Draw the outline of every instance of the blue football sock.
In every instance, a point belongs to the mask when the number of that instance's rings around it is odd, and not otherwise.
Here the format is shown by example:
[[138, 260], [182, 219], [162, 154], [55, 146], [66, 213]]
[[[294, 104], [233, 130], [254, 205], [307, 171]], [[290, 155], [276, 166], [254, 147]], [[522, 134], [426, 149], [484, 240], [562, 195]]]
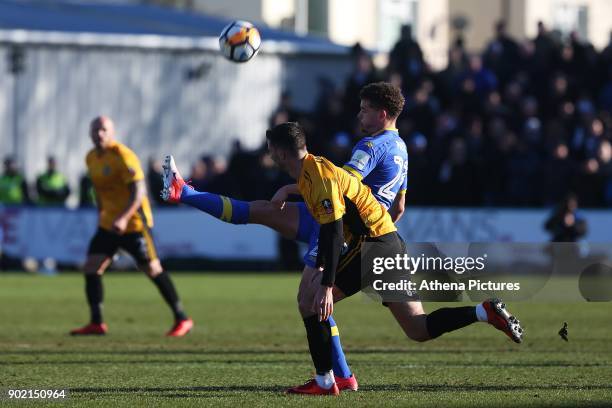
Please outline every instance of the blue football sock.
[[204, 192], [199, 192], [190, 187], [185, 185], [182, 190], [180, 201], [209, 214], [214, 217], [226, 222], [234, 224], [244, 224], [248, 223], [249, 217], [249, 202], [237, 200], [225, 196]]
[[332, 316], [328, 318], [331, 328], [332, 340], [332, 357], [333, 369], [335, 376], [345, 378], [349, 378], [352, 374], [352, 373], [346, 361], [344, 353], [341, 345], [338, 328]]

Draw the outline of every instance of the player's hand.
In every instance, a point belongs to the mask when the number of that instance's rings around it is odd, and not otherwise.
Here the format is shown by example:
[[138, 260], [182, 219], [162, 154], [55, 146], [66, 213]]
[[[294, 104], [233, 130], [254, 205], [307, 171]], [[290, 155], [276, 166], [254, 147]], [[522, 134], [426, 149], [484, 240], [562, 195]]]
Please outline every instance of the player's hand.
[[271, 200], [270, 200], [273, 205], [281, 211], [284, 207], [289, 194], [287, 189], [286, 186], [283, 186], [275, 193]]
[[314, 298], [313, 305], [313, 310], [317, 312], [320, 321], [325, 321], [332, 315], [333, 311], [333, 296], [332, 287], [321, 285], [318, 288]]
[[115, 220], [112, 225], [112, 230], [118, 234], [123, 234], [127, 228], [128, 223], [128, 219], [124, 218], [125, 217], [120, 217]]

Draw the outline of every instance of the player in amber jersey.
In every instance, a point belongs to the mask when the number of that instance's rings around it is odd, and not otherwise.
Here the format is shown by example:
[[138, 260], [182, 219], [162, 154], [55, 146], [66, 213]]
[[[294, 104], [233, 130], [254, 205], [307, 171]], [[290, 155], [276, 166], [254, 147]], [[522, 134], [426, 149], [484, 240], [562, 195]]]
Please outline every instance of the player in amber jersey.
[[[406, 147], [396, 128], [396, 121], [404, 106], [404, 98], [399, 87], [387, 82], [378, 82], [364, 86], [360, 93], [360, 110], [358, 117], [360, 128], [364, 136], [353, 149], [350, 161], [345, 164], [344, 168], [370, 188], [375, 197], [388, 211], [394, 221], [398, 220], [404, 212], [408, 159]], [[288, 239], [295, 239], [309, 245], [303, 259], [306, 266], [314, 267], [318, 251], [319, 225], [311, 215], [303, 202], [295, 203], [285, 202], [292, 189], [298, 190], [296, 185], [286, 186], [278, 190], [270, 202], [262, 200], [247, 202], [206, 192], [198, 192], [186, 184], [180, 174], [172, 156], [167, 156], [164, 165], [164, 189], [161, 196], [169, 202], [182, 203], [195, 207], [225, 222], [236, 224], [256, 223], [272, 228]], [[356, 391], [358, 387], [357, 380], [349, 366], [341, 346], [339, 330], [332, 316], [328, 319], [332, 327], [333, 359], [333, 368], [339, 391]]]
[[89, 304], [91, 315], [90, 323], [83, 327], [71, 331], [71, 335], [86, 335], [105, 334], [108, 329], [102, 318], [102, 306], [103, 296], [102, 275], [111, 263], [114, 256], [118, 249], [123, 249], [133, 257], [139, 268], [147, 274], [158, 288], [161, 294], [173, 311], [175, 322], [167, 335], [176, 337], [186, 335], [193, 326], [193, 321], [185, 314], [169, 274], [163, 270], [155, 248], [151, 232], [153, 221], [151, 209], [147, 195], [143, 172], [137, 156], [126, 146], [116, 141], [113, 122], [108, 117], [100, 116], [91, 121], [90, 134], [94, 147], [86, 156], [86, 162], [95, 192], [99, 216], [98, 230], [90, 242], [87, 258], [84, 268], [86, 297]]
[[[315, 395], [339, 395], [332, 370], [331, 328], [328, 318], [333, 313], [333, 303], [351, 295], [368, 286], [372, 271], [361, 271], [362, 251], [367, 259], [390, 258], [406, 253], [406, 248], [385, 208], [376, 200], [370, 189], [345, 170], [335, 166], [324, 158], [311, 155], [307, 151], [304, 132], [297, 123], [290, 122], [278, 125], [267, 132], [268, 147], [274, 161], [292, 177], [297, 180], [297, 190], [303, 197], [309, 212], [320, 225], [319, 246], [315, 268], [306, 266], [300, 284], [298, 296], [298, 306], [305, 325], [310, 352], [316, 371], [315, 378], [300, 386], [289, 388], [288, 393]], [[414, 298], [404, 301], [389, 301], [385, 303], [408, 337], [418, 341], [426, 341], [479, 321], [489, 322], [516, 342], [522, 342], [523, 331], [517, 319], [508, 313], [503, 303], [497, 299], [488, 300], [478, 305], [439, 309], [426, 315], [419, 300]], [[373, 244], [367, 252], [361, 245], [366, 242]], [[349, 242], [348, 251], [344, 246], [344, 242]]]

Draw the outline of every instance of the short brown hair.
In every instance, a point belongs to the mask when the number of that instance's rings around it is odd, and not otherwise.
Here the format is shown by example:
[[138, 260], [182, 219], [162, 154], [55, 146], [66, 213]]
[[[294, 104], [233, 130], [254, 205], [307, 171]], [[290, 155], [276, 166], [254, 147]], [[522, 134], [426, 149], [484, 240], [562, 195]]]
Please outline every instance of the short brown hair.
[[301, 126], [296, 122], [286, 122], [275, 126], [271, 129], [267, 130], [266, 137], [272, 146], [285, 150], [292, 153], [297, 156], [299, 151], [305, 148], [306, 144], [306, 140], [305, 133]]
[[360, 92], [360, 98], [369, 101], [375, 108], [386, 110], [390, 117], [396, 118], [399, 116], [403, 109], [405, 101], [400, 88], [388, 82], [378, 82], [365, 85]]

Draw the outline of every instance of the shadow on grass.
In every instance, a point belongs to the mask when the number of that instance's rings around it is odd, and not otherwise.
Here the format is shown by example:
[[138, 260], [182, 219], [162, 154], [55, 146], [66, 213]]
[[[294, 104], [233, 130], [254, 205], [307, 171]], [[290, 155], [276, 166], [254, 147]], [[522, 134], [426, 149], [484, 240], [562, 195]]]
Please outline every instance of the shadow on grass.
[[[430, 392], [434, 393], [443, 392], [522, 392], [547, 391], [579, 391], [612, 390], [612, 384], [591, 384], [582, 386], [574, 385], [458, 385], [432, 384], [382, 384], [380, 385], [369, 385], [361, 386], [359, 392]], [[201, 386], [179, 387], [82, 387], [69, 389], [72, 394], [134, 394], [153, 393], [163, 397], [174, 398], [184, 398], [203, 397], [208, 393], [234, 393], [251, 392], [282, 393], [288, 387], [278, 386], [259, 386], [240, 385], [236, 386]]]
[[[274, 349], [234, 349], [200, 350], [174, 350], [170, 349], [166, 350], [147, 349], [143, 350], [99, 350], [101, 351], [86, 349], [54, 350], [38, 349], [16, 350], [1, 350], [0, 355], [73, 355], [76, 353], [83, 352], [92, 355], [184, 355], [220, 355], [224, 354], [229, 355], [252, 355], [271, 354], [275, 355], [294, 354], [299, 354], [307, 352], [307, 348], [296, 350], [280, 350], [276, 348]], [[418, 354], [433, 354], [437, 355], [445, 353], [451, 354], [466, 353], [472, 353], [481, 354], [485, 351], [499, 353], [516, 352], [517, 348], [513, 347], [512, 348], [483, 350], [484, 349], [430, 349], [432, 350], [401, 348], [381, 348], [351, 349], [345, 348], [344, 352], [352, 354], [399, 354], [403, 353]]]
[[[97, 359], [43, 360], [37, 359], [30, 361], [0, 361], [0, 367], [4, 366], [79, 365], [97, 366], [148, 365], [172, 365], [217, 364], [248, 366], [283, 365], [290, 365], [303, 364], [307, 362], [307, 357], [292, 359], [251, 359], [247, 360], [231, 359], [219, 354], [219, 358], [199, 359], [129, 359], [111, 360]], [[533, 362], [528, 361], [507, 363], [496, 361], [467, 362], [419, 361], [397, 361], [394, 366], [399, 369], [418, 369], [431, 367], [460, 368], [581, 368], [605, 368], [612, 367], [612, 363], [596, 362], [571, 362], [555, 361]], [[355, 363], [361, 367], [389, 367], [389, 361], [360, 361]], [[302, 353], [305, 357], [307, 352]]]

